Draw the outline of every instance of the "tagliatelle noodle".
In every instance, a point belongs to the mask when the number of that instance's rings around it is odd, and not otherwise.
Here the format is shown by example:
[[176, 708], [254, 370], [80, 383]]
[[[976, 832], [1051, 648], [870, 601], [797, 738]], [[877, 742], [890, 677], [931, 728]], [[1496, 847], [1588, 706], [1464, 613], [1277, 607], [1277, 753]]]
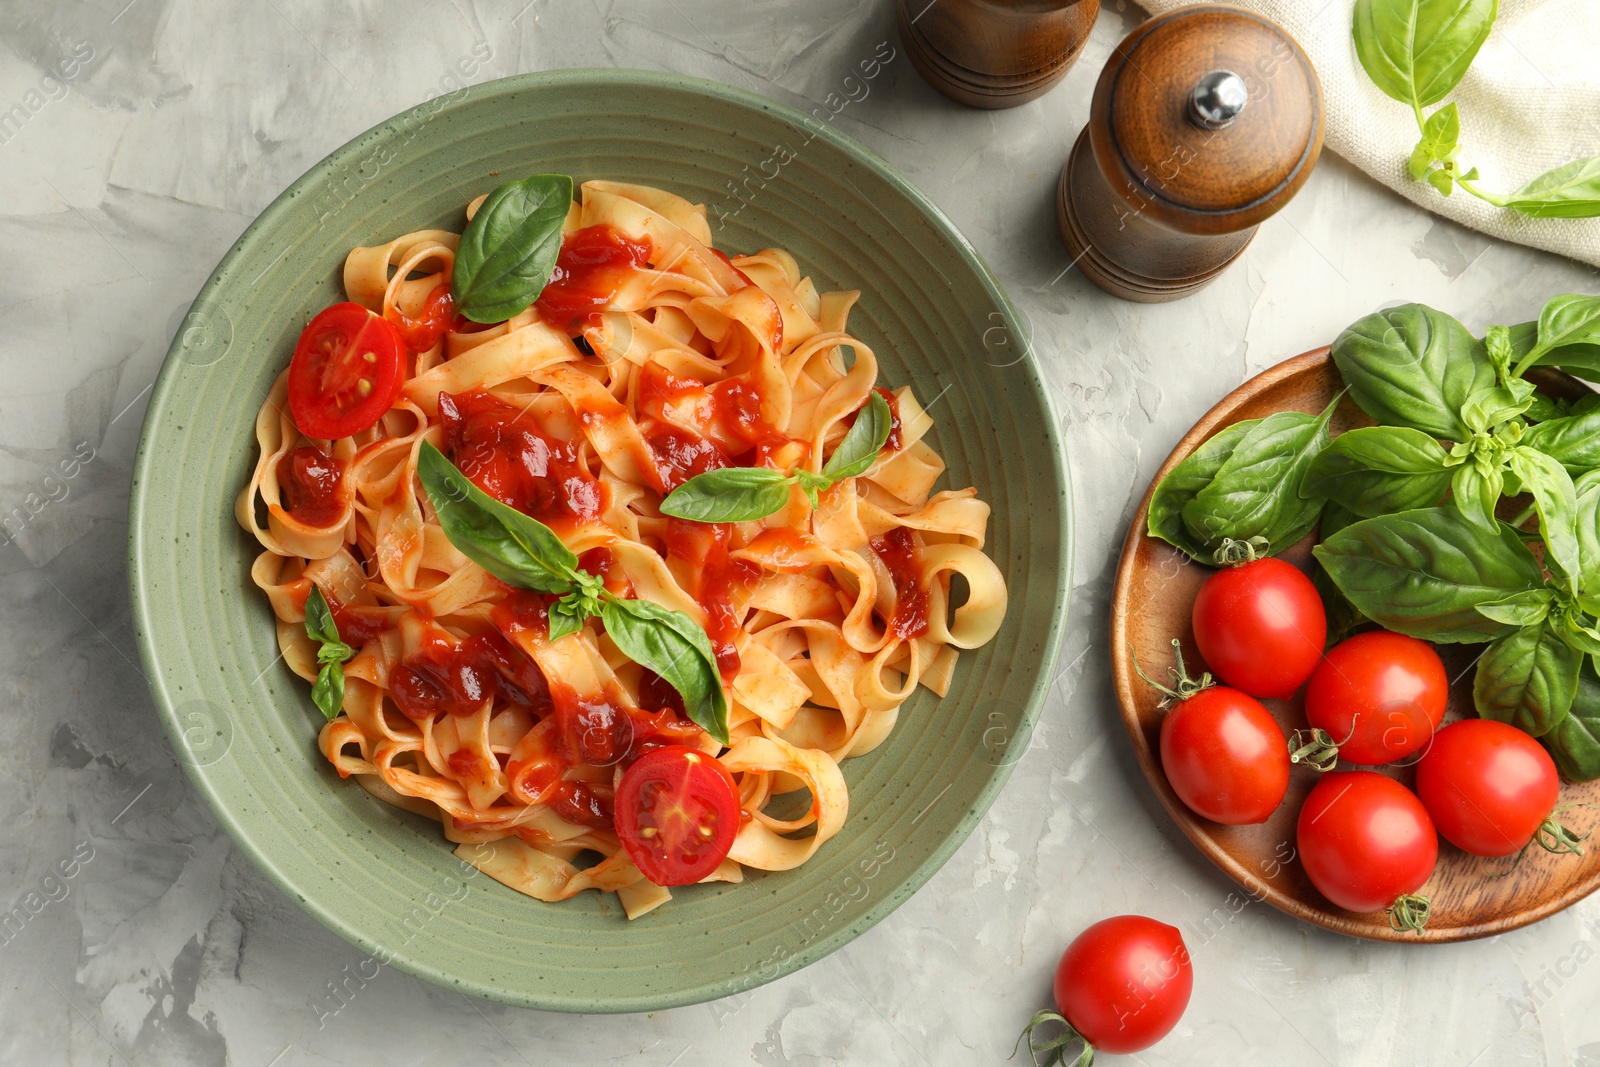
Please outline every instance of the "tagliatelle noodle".
[[[665, 903], [671, 892], [644, 879], [605, 818], [575, 821], [551, 799], [554, 787], [581, 786], [604, 809], [624, 764], [586, 765], [564, 749], [557, 706], [573, 700], [639, 709], [648, 680], [609, 640], [598, 618], [553, 643], [537, 628], [505, 628], [495, 609], [512, 593], [447, 540], [415, 475], [421, 443], [451, 448], [440, 396], [483, 395], [512, 405], [554, 447], [567, 448], [599, 493], [596, 514], [557, 529], [574, 553], [605, 552], [608, 586], [687, 614], [711, 632], [716, 612], [735, 620], [727, 642], [738, 669], [724, 672], [732, 743], [726, 748], [680, 721], [677, 728], [734, 776], [745, 815], [728, 857], [706, 881], [741, 882], [745, 868], [783, 872], [809, 861], [845, 823], [849, 798], [840, 762], [882, 744], [917, 686], [944, 694], [961, 650], [980, 647], [998, 632], [1008, 596], [999, 569], [982, 553], [990, 510], [972, 488], [932, 492], [945, 466], [924, 438], [933, 421], [907, 386], [893, 392], [894, 435], [869, 470], [823, 491], [815, 508], [798, 487], [775, 515], [716, 528], [729, 578], [719, 600], [705, 590], [707, 567], [672, 554], [685, 528], [659, 512], [662, 496], [682, 478], [660, 452], [664, 432], [732, 461], [820, 472], [879, 383], [877, 356], [846, 329], [857, 292], [819, 293], [788, 252], [771, 248], [729, 260], [713, 249], [704, 207], [651, 187], [591, 180], [568, 214], [563, 234], [603, 225], [649, 248], [647, 262], [620, 274], [604, 305], [574, 322], [547, 321], [538, 304], [503, 324], [449, 328], [429, 351], [409, 354], [400, 400], [372, 429], [334, 442], [303, 438], [288, 410], [286, 372], [275, 382], [255, 421], [260, 455], [236, 505], [237, 520], [263, 547], [250, 572], [272, 606], [285, 663], [303, 679], [316, 679], [318, 644], [304, 632], [305, 601], [315, 583], [367, 635], [346, 665], [343, 708], [318, 737], [323, 757], [381, 801], [435, 818], [462, 858], [511, 888], [551, 903], [589, 889], [616, 893], [630, 919]], [[399, 710], [390, 678], [428, 655], [492, 633], [539, 670], [550, 692], [548, 709], [497, 696], [416, 720]], [[349, 252], [343, 273], [347, 298], [389, 318], [418, 316], [437, 287], [450, 284], [459, 235], [427, 229]], [[297, 517], [284, 470], [291, 452], [310, 445], [338, 463], [337, 507], [316, 526]], [[952, 608], [952, 578], [959, 576], [964, 598]], [[766, 442], [751, 452], [750, 427]]]

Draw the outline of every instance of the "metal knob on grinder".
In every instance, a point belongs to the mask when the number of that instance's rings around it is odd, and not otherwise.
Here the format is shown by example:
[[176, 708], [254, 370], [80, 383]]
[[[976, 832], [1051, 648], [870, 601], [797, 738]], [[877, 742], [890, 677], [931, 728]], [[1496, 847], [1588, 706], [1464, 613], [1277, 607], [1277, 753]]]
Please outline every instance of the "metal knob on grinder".
[[1087, 123], [1063, 168], [1057, 192], [1057, 222], [1072, 262], [1102, 289], [1129, 300], [1156, 302], [1181, 298], [1207, 285], [1244, 251], [1260, 223], [1282, 208], [1307, 181], [1320, 152], [1325, 124], [1320, 85], [1307, 55], [1286, 31], [1270, 20], [1236, 7], [1206, 4], [1177, 9], [1141, 24], [1112, 52], [1097, 83]]

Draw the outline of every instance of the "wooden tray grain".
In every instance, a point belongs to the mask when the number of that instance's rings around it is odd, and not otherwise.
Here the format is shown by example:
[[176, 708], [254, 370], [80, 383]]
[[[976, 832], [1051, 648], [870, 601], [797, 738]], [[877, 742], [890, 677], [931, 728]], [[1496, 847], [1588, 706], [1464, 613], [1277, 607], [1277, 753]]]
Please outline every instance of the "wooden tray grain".
[[[1319, 413], [1343, 386], [1325, 346], [1272, 367], [1225, 397], [1185, 435], [1158, 472], [1135, 515], [1123, 547], [1112, 604], [1111, 643], [1113, 671], [1121, 712], [1141, 768], [1179, 828], [1207, 857], [1251, 895], [1303, 920], [1352, 936], [1405, 943], [1460, 941], [1500, 933], [1535, 922], [1574, 904], [1600, 886], [1600, 833], [1583, 856], [1556, 856], [1531, 847], [1513, 869], [1510, 859], [1490, 860], [1467, 855], [1441, 838], [1439, 866], [1422, 891], [1434, 902], [1429, 926], [1419, 934], [1395, 932], [1383, 914], [1356, 914], [1335, 908], [1313, 888], [1295, 856], [1295, 823], [1304, 798], [1316, 781], [1315, 771], [1294, 767], [1286, 800], [1265, 824], [1243, 827], [1222, 826], [1196, 816], [1180, 803], [1159, 764], [1160, 694], [1136, 676], [1132, 654], [1152, 677], [1162, 678], [1172, 661], [1171, 638], [1180, 638], [1193, 675], [1201, 661], [1193, 641], [1190, 613], [1195, 594], [1213, 571], [1145, 533], [1150, 494], [1164, 476], [1214, 433], [1236, 422], [1286, 410]], [[1483, 645], [1439, 646], [1452, 682], [1447, 720], [1472, 715], [1471, 668]], [[1302, 697], [1263, 701], [1287, 733], [1305, 725]], [[1600, 805], [1600, 781], [1577, 785], [1563, 782], [1561, 801]], [[1336, 434], [1371, 421], [1346, 398], [1335, 411], [1331, 430]], [[1310, 572], [1313, 535], [1284, 552], [1282, 557]], [[1582, 832], [1600, 820], [1591, 808], [1573, 808], [1564, 821]], [[1540, 382], [1546, 392], [1577, 393], [1585, 387], [1563, 376]], [[1415, 773], [1401, 769], [1386, 771], [1411, 787]]]

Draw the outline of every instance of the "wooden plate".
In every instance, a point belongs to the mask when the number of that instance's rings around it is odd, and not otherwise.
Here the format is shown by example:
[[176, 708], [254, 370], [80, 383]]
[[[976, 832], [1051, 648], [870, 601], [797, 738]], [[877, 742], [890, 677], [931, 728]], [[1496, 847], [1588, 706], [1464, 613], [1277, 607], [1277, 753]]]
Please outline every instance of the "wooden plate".
[[[1192, 675], [1200, 670], [1189, 617], [1199, 586], [1214, 572], [1144, 532], [1153, 486], [1208, 438], [1233, 423], [1286, 410], [1319, 413], [1344, 385], [1325, 347], [1288, 360], [1251, 379], [1221, 401], [1185, 435], [1158, 472], [1135, 515], [1122, 552], [1112, 604], [1111, 652], [1120, 708], [1141, 767], [1175, 823], [1201, 851], [1251, 895], [1301, 919], [1353, 937], [1408, 943], [1458, 941], [1496, 934], [1535, 922], [1574, 904], [1600, 886], [1600, 840], [1582, 856], [1551, 855], [1533, 846], [1513, 869], [1510, 859], [1491, 860], [1470, 856], [1441, 839], [1438, 867], [1422, 890], [1434, 903], [1429, 924], [1420, 934], [1392, 931], [1384, 914], [1353, 914], [1334, 907], [1313, 887], [1295, 856], [1295, 823], [1301, 804], [1317, 778], [1314, 770], [1294, 767], [1286, 800], [1268, 821], [1257, 826], [1226, 827], [1196, 816], [1176, 797], [1159, 764], [1160, 693], [1136, 676], [1132, 653], [1153, 677], [1162, 678], [1172, 662], [1171, 638], [1180, 637]], [[1447, 720], [1472, 715], [1471, 667], [1483, 646], [1461, 645], [1438, 647], [1452, 682]], [[1305, 725], [1301, 695], [1288, 700], [1263, 700], [1286, 732]], [[1561, 802], [1600, 805], [1600, 780], [1580, 785], [1563, 782]], [[1372, 422], [1347, 398], [1336, 410], [1331, 425], [1333, 434]], [[1314, 534], [1281, 555], [1309, 572]], [[1583, 385], [1565, 376], [1540, 382], [1546, 392], [1582, 394]], [[1581, 833], [1600, 819], [1591, 809], [1574, 808], [1565, 821]], [[1411, 787], [1415, 773], [1405, 768], [1387, 772]]]

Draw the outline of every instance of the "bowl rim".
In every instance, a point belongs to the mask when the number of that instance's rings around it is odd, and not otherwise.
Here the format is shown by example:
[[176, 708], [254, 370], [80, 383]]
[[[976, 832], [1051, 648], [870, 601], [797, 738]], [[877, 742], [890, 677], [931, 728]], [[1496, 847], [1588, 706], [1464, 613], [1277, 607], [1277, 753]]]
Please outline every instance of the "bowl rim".
[[[444, 110], [475, 106], [497, 97], [548, 88], [594, 85], [691, 93], [771, 115], [827, 142], [883, 179], [912, 204], [970, 268], [1014, 336], [1026, 338], [1029, 382], [1041, 405], [1063, 525], [1056, 533], [1058, 582], [1043, 643], [1044, 652], [1008, 748], [1024, 754], [1055, 676], [1073, 577], [1073, 496], [1059, 410], [1044, 380], [1024, 321], [981, 255], [939, 207], [878, 154], [829, 124], [751, 91], [688, 75], [626, 68], [586, 67], [524, 73], [465, 87]], [[970, 836], [1008, 780], [1017, 760], [997, 763], [976, 798], [926, 859], [857, 919], [785, 957], [775, 972], [728, 976], [668, 993], [621, 996], [597, 1003], [589, 998], [505, 987], [449, 973], [423, 958], [387, 948], [361, 934], [268, 861], [237, 814], [220, 801], [205, 767], [179, 759], [190, 780], [235, 844], [278, 889], [344, 940], [366, 952], [385, 951], [394, 967], [430, 982], [496, 1002], [551, 1011], [604, 1014], [650, 1011], [699, 1003], [743, 992], [799, 970], [839, 949], [887, 917], [931, 878]], [[143, 496], [154, 446], [154, 415], [164, 410], [175, 388], [182, 359], [175, 358], [192, 323], [222, 297], [226, 268], [250, 246], [256, 234], [274, 223], [301, 191], [352, 158], [389, 127], [412, 120], [427, 108], [436, 118], [442, 110], [434, 97], [376, 123], [323, 157], [279, 194], [242, 232], [207, 278], [172, 340], [146, 406], [130, 486], [127, 559], [131, 616], [151, 696], [174, 749], [183, 751], [183, 727], [151, 640], [152, 606], [143, 589], [141, 558], [160, 549], [147, 541], [142, 531], [149, 502]]]

